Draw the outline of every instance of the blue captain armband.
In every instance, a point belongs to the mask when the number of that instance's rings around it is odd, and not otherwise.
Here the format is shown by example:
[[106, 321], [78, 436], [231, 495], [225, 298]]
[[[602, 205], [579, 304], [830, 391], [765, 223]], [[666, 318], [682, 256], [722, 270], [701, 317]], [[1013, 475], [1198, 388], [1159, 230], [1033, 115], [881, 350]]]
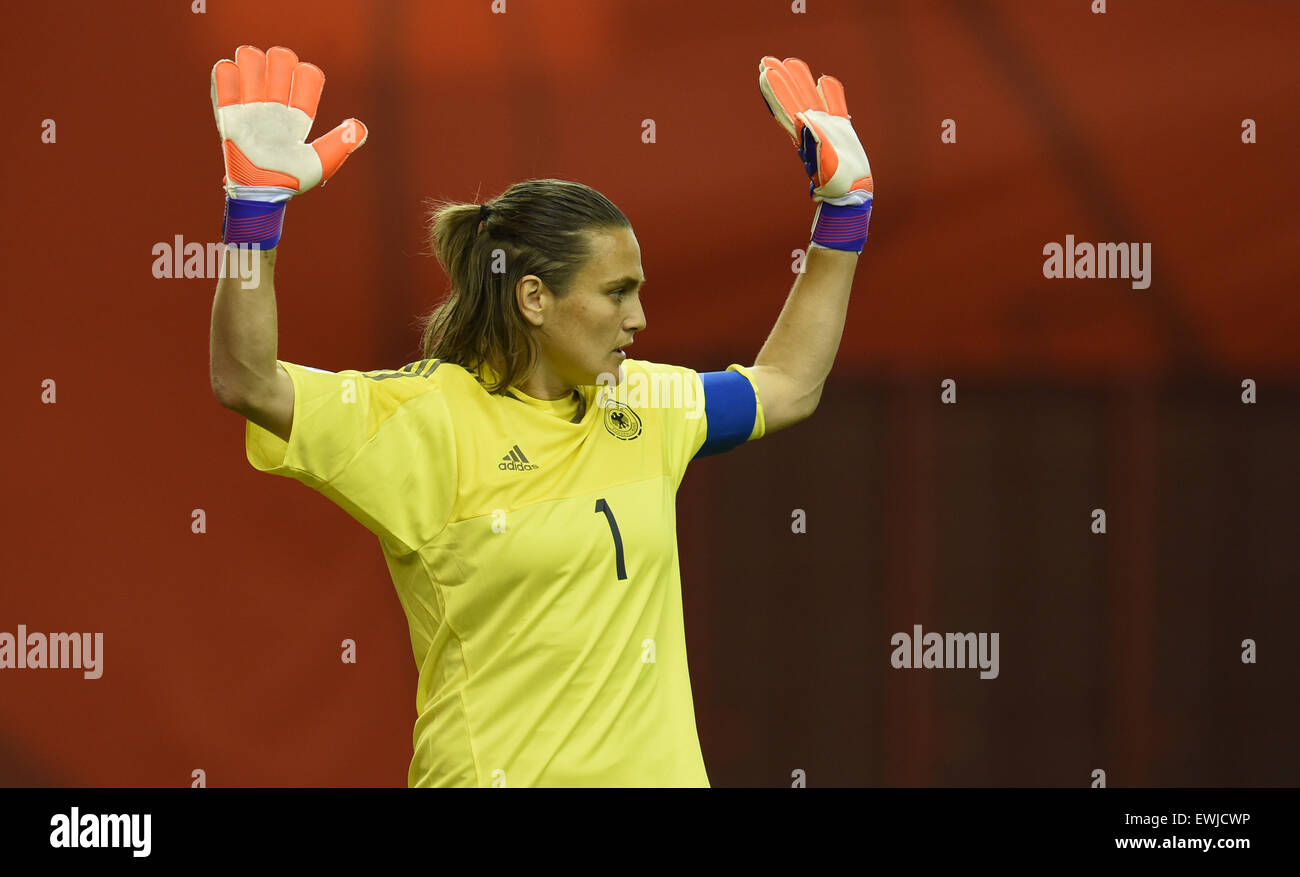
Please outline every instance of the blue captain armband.
[[746, 442], [754, 430], [757, 414], [757, 404], [755, 390], [747, 377], [737, 370], [700, 373], [704, 391], [707, 432], [706, 440], [694, 457], [699, 458], [728, 451]]

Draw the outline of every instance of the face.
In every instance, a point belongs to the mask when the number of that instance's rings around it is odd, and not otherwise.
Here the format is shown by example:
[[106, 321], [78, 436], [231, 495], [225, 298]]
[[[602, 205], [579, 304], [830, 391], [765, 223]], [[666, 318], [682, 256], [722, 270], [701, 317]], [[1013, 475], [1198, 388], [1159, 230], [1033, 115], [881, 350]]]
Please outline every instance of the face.
[[639, 245], [630, 227], [588, 233], [592, 258], [579, 271], [567, 295], [558, 298], [533, 274], [521, 279], [516, 293], [521, 312], [531, 325], [540, 351], [539, 367], [523, 385], [524, 391], [539, 398], [561, 398], [574, 386], [595, 384], [599, 375], [616, 375], [621, 382], [620, 367], [635, 333], [645, 328], [646, 322], [639, 295], [646, 278], [642, 270]]

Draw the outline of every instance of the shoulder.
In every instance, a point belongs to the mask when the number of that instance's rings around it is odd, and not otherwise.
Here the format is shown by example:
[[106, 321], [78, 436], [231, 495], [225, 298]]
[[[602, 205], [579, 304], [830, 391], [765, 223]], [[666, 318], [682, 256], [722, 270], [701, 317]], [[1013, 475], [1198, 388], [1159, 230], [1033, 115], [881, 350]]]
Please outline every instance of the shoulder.
[[338, 396], [344, 401], [368, 400], [369, 405], [393, 409], [415, 399], [433, 394], [463, 401], [486, 394], [476, 376], [459, 365], [438, 359], [421, 359], [396, 368], [384, 369], [346, 369], [334, 371], [278, 360], [294, 381], [296, 390], [308, 397]]
[[622, 373], [618, 385], [606, 389], [606, 397], [633, 409], [646, 412], [655, 411], [660, 418], [675, 419], [683, 415], [688, 419], [698, 419], [703, 412], [704, 392], [699, 373], [687, 367], [641, 360], [627, 359], [622, 364]]
[[694, 379], [699, 375], [696, 371], [688, 367], [655, 362], [646, 360], [637, 360], [629, 358], [622, 363], [623, 369], [626, 376], [650, 376], [663, 377], [672, 376], [684, 379]]
[[649, 397], [651, 407], [661, 407], [654, 400], [660, 399], [666, 394], [679, 400], [685, 397], [689, 399], [698, 394], [701, 387], [699, 373], [687, 367], [642, 360], [627, 359], [623, 363], [619, 385], [610, 389], [621, 397], [630, 395], [632, 407], [639, 407], [635, 399]]
[[[445, 378], [451, 364], [438, 359], [420, 359], [397, 368], [387, 369], [363, 370], [355, 370], [360, 376], [373, 381], [412, 379], [424, 382], [436, 383]], [[445, 373], [441, 376], [437, 376], [440, 371]]]
[[368, 381], [378, 390], [396, 395], [412, 396], [434, 391], [441, 391], [459, 395], [483, 393], [480, 379], [461, 365], [438, 359], [422, 359], [394, 369], [383, 369], [354, 372], [358, 376]]
[[687, 367], [663, 363], [647, 360], [628, 358], [622, 363], [626, 369], [645, 371], [649, 372], [656, 371], [668, 371], [683, 370], [690, 371]]

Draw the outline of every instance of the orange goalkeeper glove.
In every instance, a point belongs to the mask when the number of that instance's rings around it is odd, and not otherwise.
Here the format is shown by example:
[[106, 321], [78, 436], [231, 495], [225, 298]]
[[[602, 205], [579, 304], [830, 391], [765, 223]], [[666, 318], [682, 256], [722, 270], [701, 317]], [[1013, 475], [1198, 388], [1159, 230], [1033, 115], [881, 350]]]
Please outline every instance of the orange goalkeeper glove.
[[766, 55], [760, 62], [759, 86], [769, 110], [792, 138], [810, 179], [809, 193], [818, 204], [812, 228], [812, 242], [818, 246], [861, 252], [866, 240], [874, 189], [869, 162], [857, 134], [851, 125], [842, 84], [833, 76], [823, 75], [815, 82], [807, 64], [796, 57], [782, 60]]
[[314, 65], [300, 62], [292, 50], [276, 46], [265, 52], [247, 45], [237, 48], [234, 62], [224, 59], [214, 65], [211, 76], [211, 95], [225, 161], [225, 188], [227, 200], [223, 237], [224, 242], [258, 244], [263, 250], [275, 247], [279, 239], [287, 200], [331, 179], [346, 159], [369, 136], [365, 125], [351, 118], [309, 144], [305, 141], [314, 120], [324, 83], [324, 73]]

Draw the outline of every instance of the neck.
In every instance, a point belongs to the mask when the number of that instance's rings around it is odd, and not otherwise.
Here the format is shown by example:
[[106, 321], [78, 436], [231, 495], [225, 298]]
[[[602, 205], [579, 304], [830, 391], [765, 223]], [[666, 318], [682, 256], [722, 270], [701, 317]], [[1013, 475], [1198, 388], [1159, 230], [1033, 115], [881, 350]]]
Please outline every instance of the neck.
[[516, 385], [521, 391], [534, 398], [549, 401], [556, 401], [568, 397], [575, 390], [574, 386], [555, 378], [539, 374], [535, 371], [533, 375]]

